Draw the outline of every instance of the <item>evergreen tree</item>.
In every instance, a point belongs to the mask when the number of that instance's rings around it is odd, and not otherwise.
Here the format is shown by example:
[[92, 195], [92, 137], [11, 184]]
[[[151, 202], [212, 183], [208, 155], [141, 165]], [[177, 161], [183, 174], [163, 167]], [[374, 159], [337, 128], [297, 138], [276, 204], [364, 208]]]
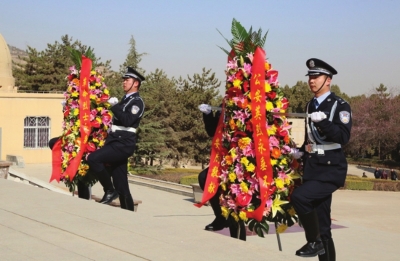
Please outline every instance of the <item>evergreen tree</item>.
[[169, 79], [163, 71], [158, 69], [153, 73], [149, 74], [140, 89], [141, 96], [145, 102], [145, 112], [140, 125], [140, 130], [138, 137], [137, 149], [135, 155], [141, 158], [145, 158], [148, 165], [152, 166], [154, 159], [158, 159], [162, 162], [167, 157], [175, 152], [176, 152], [175, 146], [179, 141], [174, 131], [171, 127], [179, 120], [179, 101], [176, 99], [177, 91], [173, 80]]
[[128, 45], [130, 45], [127, 56], [123, 64], [120, 65], [119, 72], [114, 72], [109, 75], [106, 79], [106, 83], [110, 90], [110, 95], [119, 99], [121, 99], [125, 93], [122, 87], [121, 76], [125, 73], [128, 66], [134, 68], [143, 75], [145, 75], [145, 71], [138, 65], [141, 61], [143, 56], [147, 55], [147, 53], [138, 53], [136, 49], [136, 41], [132, 35]]
[[218, 89], [221, 83], [210, 70], [203, 68], [201, 74], [194, 74], [193, 77], [188, 76], [187, 81], [180, 78], [176, 81], [178, 92], [178, 96], [177, 97], [180, 103], [180, 115], [179, 119], [173, 127], [179, 138], [179, 143], [177, 147], [180, 157], [189, 158], [194, 158], [197, 162], [206, 163], [209, 156], [209, 149], [211, 145], [211, 140], [206, 133], [205, 130], [201, 112], [198, 109], [198, 105], [204, 103], [219, 106], [223, 97], [218, 97]]
[[[66, 87], [66, 82], [65, 78], [69, 71], [69, 67], [74, 65], [68, 48], [75, 49], [83, 53], [89, 48], [77, 40], [74, 43], [67, 35], [61, 36], [61, 42], [56, 42], [53, 44], [48, 44], [46, 49], [40, 52], [33, 48], [28, 46], [27, 53], [29, 57], [18, 57], [25, 62], [15, 64], [13, 68], [13, 74], [16, 79], [16, 85], [19, 86], [20, 90], [35, 91], [42, 91], [46, 92], [51, 91], [64, 91]], [[101, 63], [99, 58], [94, 55], [93, 64], [93, 68], [102, 67], [105, 71], [109, 70], [110, 61], [106, 61], [106, 63]]]

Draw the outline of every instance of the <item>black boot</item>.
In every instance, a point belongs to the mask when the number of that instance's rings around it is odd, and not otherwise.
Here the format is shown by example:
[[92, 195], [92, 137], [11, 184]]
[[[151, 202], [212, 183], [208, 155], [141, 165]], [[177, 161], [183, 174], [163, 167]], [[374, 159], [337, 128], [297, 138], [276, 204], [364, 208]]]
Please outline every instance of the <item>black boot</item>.
[[78, 197], [84, 199], [90, 200], [91, 199], [91, 195], [90, 186], [86, 185], [83, 181], [78, 180], [77, 185]]
[[134, 211], [134, 204], [133, 199], [131, 195], [127, 196], [119, 196], [120, 204], [120, 205], [122, 209], [126, 209], [132, 211]]
[[321, 240], [319, 231], [319, 227], [318, 218], [316, 210], [311, 211], [305, 214], [299, 214], [299, 218], [305, 231], [307, 242], [303, 247], [296, 251], [296, 256], [307, 257], [314, 257], [318, 255], [321, 255], [325, 253], [324, 246]]
[[117, 192], [115, 190], [112, 183], [111, 178], [111, 177], [106, 169], [101, 170], [103, 171], [98, 172], [95, 174], [97, 177], [100, 183], [103, 187], [103, 189], [105, 193], [103, 197], [99, 202], [100, 203], [105, 204], [109, 204], [115, 199], [119, 196]]
[[237, 221], [232, 220], [230, 225], [229, 226], [230, 235], [232, 238], [236, 238], [241, 240], [246, 241], [246, 229], [243, 221], [235, 222]]
[[336, 260], [336, 256], [334, 243], [332, 238], [331, 238], [327, 240], [322, 240], [324, 246], [325, 252], [325, 254], [321, 255], [318, 256], [319, 260], [320, 261], [334, 261]]
[[209, 201], [214, 213], [215, 217], [214, 221], [206, 226], [205, 225], [205, 230], [212, 231], [218, 231], [223, 229], [226, 227], [228, 227], [228, 225], [227, 221], [222, 215], [221, 207], [219, 203], [219, 198], [216, 193]]

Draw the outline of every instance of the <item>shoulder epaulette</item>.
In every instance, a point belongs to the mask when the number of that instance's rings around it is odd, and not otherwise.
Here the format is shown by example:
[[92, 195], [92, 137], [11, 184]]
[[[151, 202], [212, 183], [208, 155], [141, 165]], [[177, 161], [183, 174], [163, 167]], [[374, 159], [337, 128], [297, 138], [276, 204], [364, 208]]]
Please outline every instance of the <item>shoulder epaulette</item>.
[[339, 97], [335, 95], [334, 97], [340, 104], [344, 104], [348, 102], [346, 101], [340, 97]]

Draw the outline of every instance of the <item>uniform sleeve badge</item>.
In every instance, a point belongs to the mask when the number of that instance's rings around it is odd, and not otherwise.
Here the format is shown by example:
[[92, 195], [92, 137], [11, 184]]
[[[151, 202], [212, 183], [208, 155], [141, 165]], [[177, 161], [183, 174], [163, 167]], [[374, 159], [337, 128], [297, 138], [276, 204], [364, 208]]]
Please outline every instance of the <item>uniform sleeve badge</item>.
[[340, 111], [342, 112], [339, 112], [340, 121], [345, 124], [349, 123], [350, 119], [350, 117], [351, 117], [349, 112], [345, 111]]
[[131, 110], [132, 114], [137, 114], [140, 110], [141, 109], [137, 106], [136, 105], [132, 106]]

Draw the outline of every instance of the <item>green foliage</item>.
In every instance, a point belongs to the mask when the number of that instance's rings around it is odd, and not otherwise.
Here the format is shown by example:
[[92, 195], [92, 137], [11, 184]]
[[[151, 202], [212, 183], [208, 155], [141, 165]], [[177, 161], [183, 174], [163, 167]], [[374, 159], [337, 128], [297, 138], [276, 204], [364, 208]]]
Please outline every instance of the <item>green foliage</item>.
[[[96, 60], [95, 55], [93, 52], [94, 50], [90, 47], [86, 50], [83, 52], [80, 51], [72, 48], [71, 46], [66, 46], [67, 50], [70, 52], [70, 56], [73, 63], [73, 65], [75, 65], [77, 70], [79, 70], [81, 69], [82, 59], [82, 55], [94, 61]], [[92, 67], [96, 67], [96, 65], [92, 63]]]
[[[217, 28], [217, 30], [224, 38], [228, 44], [238, 57], [243, 56], [249, 53], [254, 53], [257, 47], [263, 47], [265, 43], [268, 31], [264, 36], [261, 29], [261, 27], [257, 32], [252, 30], [251, 26], [248, 32], [236, 19], [233, 19], [231, 28], [232, 38], [233, 39], [229, 40], [223, 36], [221, 32]], [[220, 47], [229, 57], [231, 51]]]
[[180, 181], [180, 184], [185, 185], [189, 185], [198, 183], [198, 174], [194, 174], [196, 175], [190, 175], [182, 177]]
[[348, 179], [347, 181], [346, 179], [345, 189], [354, 190], [372, 190], [374, 186], [374, 182], [366, 180], [367, 181], [356, 179]]
[[66, 35], [61, 37], [61, 42], [56, 42], [53, 44], [48, 44], [46, 49], [43, 51], [38, 51], [34, 48], [28, 46], [26, 51], [28, 56], [26, 57], [19, 57], [23, 62], [14, 64], [13, 69], [13, 74], [16, 80], [16, 84], [21, 91], [39, 91], [43, 92], [54, 91], [64, 91], [66, 88], [66, 81], [65, 77], [69, 74], [69, 69], [78, 59], [75, 57], [72, 61], [70, 50], [76, 50], [74, 56], [78, 55], [78, 52], [87, 54], [91, 56], [93, 64], [103, 68], [105, 72], [110, 71], [110, 61], [106, 61], [105, 63], [100, 62], [100, 58], [96, 58], [94, 54], [94, 50], [84, 45], [79, 41], [74, 41]]

